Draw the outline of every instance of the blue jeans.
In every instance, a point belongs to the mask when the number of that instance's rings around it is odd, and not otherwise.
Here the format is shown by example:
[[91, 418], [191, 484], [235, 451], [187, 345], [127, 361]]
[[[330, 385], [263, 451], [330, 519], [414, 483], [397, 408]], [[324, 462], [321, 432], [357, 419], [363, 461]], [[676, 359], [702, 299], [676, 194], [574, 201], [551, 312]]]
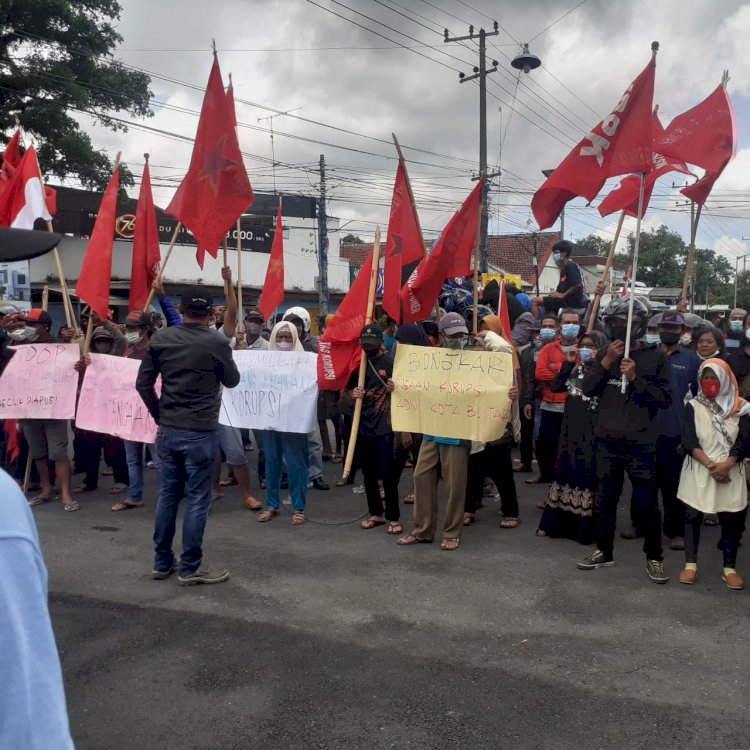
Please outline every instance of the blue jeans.
[[[129, 480], [129, 499], [143, 501], [144, 473], [144, 449], [146, 444], [132, 441], [124, 440], [125, 451], [126, 455]], [[160, 462], [158, 456], [158, 451], [152, 447], [152, 460], [158, 473], [160, 469]]]
[[200, 568], [202, 560], [202, 545], [206, 522], [212, 499], [212, 487], [215, 458], [219, 449], [218, 431], [193, 431], [164, 426], [160, 428], [160, 434], [156, 446], [161, 464], [159, 480], [159, 497], [156, 509], [154, 538], [155, 548], [154, 570], [168, 571], [174, 562], [172, 546], [180, 500], [186, 495], [188, 505], [184, 514], [182, 536], [183, 551], [181, 556], [179, 575], [184, 576], [190, 575]]
[[280, 506], [280, 488], [282, 468], [282, 461], [286, 463], [290, 493], [294, 509], [300, 512], [304, 512], [308, 477], [308, 438], [307, 434], [280, 432], [268, 430], [263, 432], [266, 467], [266, 502], [269, 509], [278, 510]]
[[309, 467], [309, 479], [311, 480], [322, 476], [323, 471], [322, 448], [322, 443], [317, 426], [313, 431], [307, 434], [308, 463]]

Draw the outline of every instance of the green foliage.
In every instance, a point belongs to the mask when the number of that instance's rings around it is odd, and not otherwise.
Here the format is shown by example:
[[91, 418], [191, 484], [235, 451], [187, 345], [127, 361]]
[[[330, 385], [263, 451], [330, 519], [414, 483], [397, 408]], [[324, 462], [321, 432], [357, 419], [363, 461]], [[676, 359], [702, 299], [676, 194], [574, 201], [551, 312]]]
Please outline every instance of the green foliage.
[[341, 240], [341, 244], [351, 245], [352, 244], [365, 244], [363, 240], [359, 236], [351, 234], [346, 234]]
[[579, 256], [597, 256], [604, 257], [608, 256], [611, 245], [610, 242], [596, 235], [590, 235], [575, 242], [576, 249], [575, 254]]
[[[122, 38], [115, 29], [122, 8], [115, 0], [0, 0], [0, 129], [7, 131], [14, 126], [15, 117], [38, 144], [37, 149], [43, 173], [61, 178], [74, 177], [87, 187], [105, 189], [114, 166], [105, 152], [95, 149], [89, 136], [82, 130], [77, 118], [86, 123], [90, 118], [75, 110], [90, 112], [97, 124], [114, 131], [128, 129], [124, 124], [112, 120], [112, 116], [140, 117], [153, 115], [148, 105], [152, 95], [149, 75], [127, 69], [111, 57]], [[121, 184], [133, 185], [132, 174], [124, 167], [121, 171]]]

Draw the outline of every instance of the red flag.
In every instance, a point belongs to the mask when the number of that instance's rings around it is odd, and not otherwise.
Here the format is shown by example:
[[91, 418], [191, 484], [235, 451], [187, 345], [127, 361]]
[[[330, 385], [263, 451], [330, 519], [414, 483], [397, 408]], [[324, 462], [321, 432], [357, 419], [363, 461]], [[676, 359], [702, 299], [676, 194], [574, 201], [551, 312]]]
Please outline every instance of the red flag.
[[504, 333], [507, 338], [508, 343], [511, 343], [511, 331], [512, 331], [507, 301], [507, 293], [505, 289], [505, 283], [500, 283], [499, 305], [499, 309], [498, 313], [501, 321]]
[[283, 236], [282, 207], [282, 199], [280, 195], [279, 197], [276, 226], [274, 232], [274, 236], [265, 279], [259, 303], [259, 308], [265, 319], [269, 319], [274, 310], [278, 308], [284, 299], [284, 259]]
[[372, 250], [353, 283], [319, 342], [318, 373], [318, 385], [321, 390], [340, 390], [345, 387], [351, 375], [358, 367], [361, 359], [361, 348], [359, 344], [359, 336], [366, 322], [369, 288], [373, 256]]
[[417, 267], [401, 291], [401, 300], [403, 308], [403, 321], [407, 323], [419, 321], [428, 318], [446, 278], [456, 276], [467, 276], [471, 271], [471, 262], [472, 250], [477, 238], [479, 213], [481, 209], [481, 197], [485, 179], [483, 177], [448, 224], [430, 253]]
[[652, 105], [655, 70], [655, 57], [651, 61], [626, 91], [612, 112], [589, 133], [570, 153], [536, 192], [532, 200], [531, 209], [542, 231], [555, 223], [566, 202], [577, 196], [583, 196], [590, 202], [597, 196], [607, 178], [632, 172], [647, 172], [651, 170], [652, 156]]
[[227, 98], [222, 83], [218, 60], [215, 56], [204, 98], [189, 170], [166, 210], [192, 232], [198, 245], [197, 256], [198, 265], [203, 268], [206, 251], [215, 258], [220, 245], [239, 217], [253, 203], [254, 197], [243, 162], [233, 121], [228, 110]]
[[135, 229], [132, 252], [131, 282], [129, 298], [129, 310], [144, 310], [152, 285], [158, 274], [158, 266], [161, 261], [158, 229], [150, 179], [150, 172], [148, 160], [144, 167], [136, 213]]
[[402, 267], [422, 260], [425, 254], [424, 246], [404, 161], [400, 158], [393, 192], [386, 244], [384, 267], [384, 289], [382, 303], [383, 310], [398, 323], [401, 319], [401, 305], [400, 294], [402, 286]]
[[15, 173], [16, 169], [20, 163], [22, 157], [20, 151], [20, 128], [17, 128], [13, 135], [6, 146], [3, 155], [2, 167], [0, 170], [0, 196], [7, 186]]
[[20, 454], [20, 449], [19, 432], [18, 428], [19, 420], [15, 419], [6, 419], [4, 425], [4, 430], [7, 434], [6, 449], [6, 455], [9, 462], [14, 462]]
[[104, 321], [107, 317], [109, 312], [109, 302], [113, 245], [115, 232], [116, 208], [119, 185], [119, 166], [114, 172], [102, 199], [94, 226], [82, 265], [77, 284], [75, 294], [87, 303]]
[[231, 76], [231, 72], [229, 75], [230, 83], [226, 92], [226, 103], [228, 116], [232, 125], [236, 131], [237, 126], [235, 105], [233, 93], [233, 85]]
[[0, 196], [0, 226], [6, 226], [33, 230], [35, 221], [40, 218], [51, 221], [51, 216], [47, 208], [46, 191], [44, 190], [35, 149], [31, 146], [26, 152], [17, 167], [13, 177], [7, 185]]

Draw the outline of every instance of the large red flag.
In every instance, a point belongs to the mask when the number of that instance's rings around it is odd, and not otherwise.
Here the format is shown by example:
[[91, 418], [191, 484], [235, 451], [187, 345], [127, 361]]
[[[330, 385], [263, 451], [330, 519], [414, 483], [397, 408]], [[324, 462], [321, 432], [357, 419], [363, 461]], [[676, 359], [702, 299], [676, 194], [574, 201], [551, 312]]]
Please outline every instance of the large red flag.
[[429, 255], [416, 268], [401, 291], [401, 300], [403, 308], [403, 321], [409, 323], [423, 320], [429, 317], [446, 278], [454, 276], [467, 276], [471, 271], [472, 250], [477, 238], [479, 213], [481, 209], [481, 199], [485, 178], [483, 177], [446, 227]]
[[119, 165], [114, 172], [101, 202], [95, 223], [81, 268], [75, 292], [77, 296], [86, 302], [103, 320], [107, 318], [109, 307], [113, 242], [114, 242], [117, 201], [119, 185]]
[[590, 132], [570, 153], [536, 192], [532, 200], [531, 207], [541, 230], [554, 225], [566, 202], [577, 196], [582, 196], [591, 202], [601, 189], [607, 178], [632, 172], [650, 172], [652, 162], [652, 105], [655, 71], [655, 59], [652, 55], [651, 61], [629, 87], [611, 113]]
[[318, 352], [318, 385], [321, 390], [340, 390], [345, 387], [351, 375], [358, 368], [361, 358], [361, 348], [359, 344], [359, 337], [366, 320], [369, 289], [373, 256], [372, 250], [320, 340]]
[[20, 128], [17, 128], [13, 135], [6, 146], [3, 155], [2, 167], [0, 170], [0, 196], [5, 189], [15, 173], [16, 169], [20, 163], [22, 157], [20, 151]]
[[192, 232], [198, 245], [197, 256], [198, 264], [202, 269], [206, 252], [215, 257], [222, 242], [239, 217], [252, 204], [254, 197], [243, 162], [233, 120], [228, 110], [227, 97], [223, 87], [217, 55], [214, 60], [204, 98], [189, 170], [166, 210]]
[[51, 215], [48, 208], [48, 197], [40, 176], [40, 171], [35, 149], [31, 146], [26, 151], [20, 163], [16, 166], [14, 174], [0, 196], [0, 226], [5, 226], [26, 229], [33, 229], [35, 221], [40, 218], [51, 221]]
[[137, 207], [135, 229], [132, 253], [131, 283], [129, 298], [129, 310], [143, 310], [150, 293], [151, 287], [158, 274], [158, 266], [161, 261], [158, 229], [150, 179], [150, 171], [148, 161], [145, 163]]
[[384, 288], [382, 302], [383, 311], [399, 323], [401, 319], [401, 305], [400, 294], [403, 282], [402, 271], [404, 267], [422, 260], [425, 254], [424, 245], [404, 161], [400, 158], [394, 187], [386, 243], [384, 266]]
[[284, 259], [283, 236], [282, 207], [282, 196], [279, 197], [276, 226], [264, 284], [262, 290], [258, 307], [267, 321], [275, 310], [279, 307], [284, 299]]

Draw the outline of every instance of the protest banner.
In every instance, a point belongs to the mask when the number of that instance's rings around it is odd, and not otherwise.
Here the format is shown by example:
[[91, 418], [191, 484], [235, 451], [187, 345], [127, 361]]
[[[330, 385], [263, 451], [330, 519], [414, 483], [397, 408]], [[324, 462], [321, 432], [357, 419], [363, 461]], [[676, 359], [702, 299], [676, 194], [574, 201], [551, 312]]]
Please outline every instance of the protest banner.
[[234, 350], [233, 356], [240, 373], [240, 382], [234, 389], [224, 388], [222, 404], [219, 420], [221, 424], [248, 429], [270, 429], [281, 432], [307, 433], [317, 428], [317, 355], [313, 353], [251, 350]]
[[91, 353], [91, 364], [87, 367], [81, 390], [76, 418], [76, 427], [83, 429], [106, 434], [141, 443], [156, 443], [157, 426], [135, 388], [140, 361], [123, 357]]
[[410, 346], [398, 344], [393, 373], [395, 388], [391, 401], [392, 424], [395, 431], [413, 432], [436, 436], [485, 442], [500, 438], [504, 433], [510, 417], [510, 403], [508, 391], [512, 385], [513, 369], [511, 354]]
[[70, 419], [74, 416], [78, 374], [73, 367], [81, 355], [78, 345], [70, 344], [48, 343], [44, 344], [27, 344], [12, 348], [15, 353], [0, 378], [0, 419]]

